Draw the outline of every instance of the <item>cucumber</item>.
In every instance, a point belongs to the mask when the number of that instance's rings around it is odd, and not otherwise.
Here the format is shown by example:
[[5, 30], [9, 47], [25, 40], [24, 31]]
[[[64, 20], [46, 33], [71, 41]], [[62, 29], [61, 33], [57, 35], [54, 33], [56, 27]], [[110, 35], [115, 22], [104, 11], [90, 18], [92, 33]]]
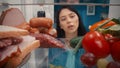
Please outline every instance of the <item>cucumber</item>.
[[[78, 43], [82, 38], [82, 36], [78, 36], [80, 37], [76, 37], [70, 40], [70, 46], [73, 48], [75, 48]], [[81, 45], [81, 44], [80, 43], [80, 45]], [[81, 47], [80, 46], [80, 48], [81, 48]]]

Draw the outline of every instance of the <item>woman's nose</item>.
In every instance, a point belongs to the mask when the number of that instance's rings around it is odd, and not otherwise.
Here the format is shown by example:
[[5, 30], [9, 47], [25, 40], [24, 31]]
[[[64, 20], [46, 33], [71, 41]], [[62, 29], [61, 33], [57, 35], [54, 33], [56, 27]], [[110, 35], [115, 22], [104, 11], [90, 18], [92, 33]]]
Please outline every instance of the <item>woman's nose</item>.
[[71, 19], [69, 18], [67, 18], [67, 24], [71, 23]]

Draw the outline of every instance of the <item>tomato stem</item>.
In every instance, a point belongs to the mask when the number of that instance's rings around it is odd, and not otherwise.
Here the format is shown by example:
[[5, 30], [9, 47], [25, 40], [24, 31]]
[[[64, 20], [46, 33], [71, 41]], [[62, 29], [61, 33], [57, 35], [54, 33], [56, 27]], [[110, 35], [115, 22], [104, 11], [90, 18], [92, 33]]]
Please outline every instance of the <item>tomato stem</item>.
[[78, 50], [82, 45], [82, 40], [84, 36], [83, 35], [77, 44], [73, 52], [75, 55]]

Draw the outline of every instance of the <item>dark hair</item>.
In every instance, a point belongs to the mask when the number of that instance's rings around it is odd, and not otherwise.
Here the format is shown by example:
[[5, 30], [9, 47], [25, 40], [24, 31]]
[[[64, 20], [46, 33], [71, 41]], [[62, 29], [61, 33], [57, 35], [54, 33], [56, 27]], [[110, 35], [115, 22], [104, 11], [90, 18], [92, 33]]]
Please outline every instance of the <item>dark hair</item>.
[[[79, 17], [79, 13], [72, 7], [70, 5], [66, 6], [64, 6], [66, 5], [62, 6], [60, 10], [58, 12], [56, 18], [56, 22], [57, 36], [59, 38], [64, 38], [65, 37], [65, 33], [63, 29], [61, 29], [59, 25], [60, 25], [59, 16], [60, 13], [62, 9], [66, 8], [70, 10], [71, 11], [76, 13], [79, 19], [79, 23], [78, 32], [78, 36], [83, 36], [86, 32], [85, 28], [84, 27], [83, 23], [80, 16]], [[79, 31], [80, 31], [80, 32], [79, 33]]]

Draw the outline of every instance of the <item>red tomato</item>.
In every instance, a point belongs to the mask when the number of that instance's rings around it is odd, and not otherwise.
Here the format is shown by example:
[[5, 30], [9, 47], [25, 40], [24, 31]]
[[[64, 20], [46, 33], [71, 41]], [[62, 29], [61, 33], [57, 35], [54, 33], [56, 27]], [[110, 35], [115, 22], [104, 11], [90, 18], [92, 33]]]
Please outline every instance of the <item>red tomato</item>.
[[120, 63], [120, 41], [119, 41], [115, 43], [111, 46], [111, 52], [112, 58], [116, 61]]
[[112, 61], [110, 62], [109, 62], [106, 68], [120, 68], [120, 63]]
[[111, 45], [118, 41], [120, 41], [120, 38], [114, 37], [110, 34], [105, 34], [105, 36], [104, 34], [105, 38], [109, 43]]
[[93, 66], [97, 63], [97, 59], [94, 55], [94, 54], [86, 52], [87, 53], [82, 54], [80, 58], [81, 62], [88, 67], [92, 67]]
[[87, 33], [84, 37], [82, 41], [83, 47], [86, 51], [92, 53], [98, 58], [103, 58], [109, 55], [110, 51], [109, 43], [108, 43], [102, 34], [96, 31], [91, 31]]

